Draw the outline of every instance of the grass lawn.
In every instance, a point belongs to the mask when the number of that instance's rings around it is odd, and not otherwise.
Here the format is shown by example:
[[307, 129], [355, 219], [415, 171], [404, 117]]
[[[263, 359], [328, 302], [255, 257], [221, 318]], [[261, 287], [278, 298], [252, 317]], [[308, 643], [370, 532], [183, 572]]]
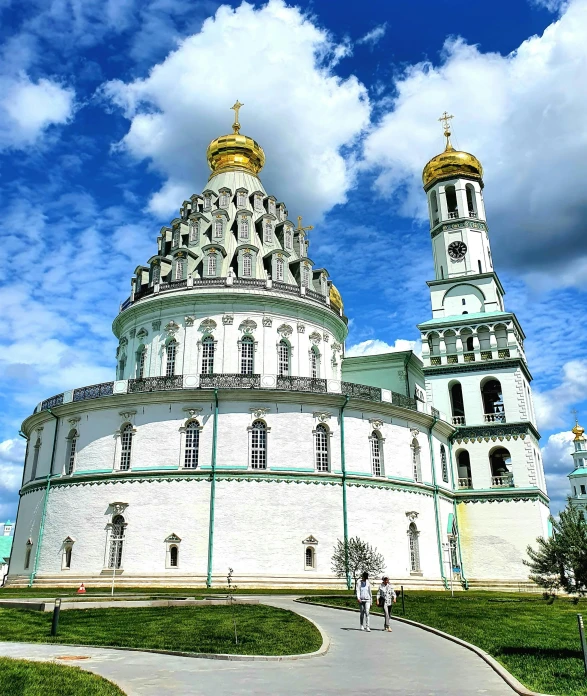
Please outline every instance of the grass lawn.
[[64, 666], [56, 664], [13, 659], [0, 657], [0, 695], [5, 696], [81, 696], [125, 696], [123, 692], [116, 686], [102, 677], [86, 672], [77, 667]]
[[[230, 606], [73, 610], [60, 612], [58, 637], [50, 638], [52, 614], [19, 609], [0, 609], [1, 638], [6, 641], [82, 644], [104, 646], [148, 648], [189, 652], [259, 655], [286, 655], [312, 652], [319, 649], [322, 643], [321, 635], [314, 625], [294, 612], [263, 605], [234, 605]], [[233, 616], [236, 621], [238, 645], [235, 641]]]
[[[553, 602], [544, 600], [541, 595], [511, 594], [487, 592], [458, 592], [453, 600], [449, 593], [417, 591], [406, 591], [405, 602], [406, 612], [405, 617], [437, 628], [483, 648], [501, 663], [526, 686], [534, 691], [565, 696], [587, 696], [587, 680], [584, 670], [576, 614], [587, 613], [587, 598], [576, 605], [566, 597], [559, 597]], [[356, 598], [347, 596], [319, 597], [307, 596], [306, 600], [357, 608]], [[393, 612], [401, 618], [401, 601], [399, 597]], [[382, 613], [374, 604], [371, 612]]]

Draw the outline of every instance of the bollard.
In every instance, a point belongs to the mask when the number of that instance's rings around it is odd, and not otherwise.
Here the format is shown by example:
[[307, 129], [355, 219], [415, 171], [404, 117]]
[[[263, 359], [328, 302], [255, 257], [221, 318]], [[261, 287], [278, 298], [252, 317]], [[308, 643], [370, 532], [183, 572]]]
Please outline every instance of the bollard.
[[55, 604], [53, 614], [51, 630], [51, 636], [56, 636], [58, 627], [59, 617], [61, 602], [61, 598], [55, 598]]
[[587, 676], [587, 644], [585, 638], [584, 626], [582, 614], [577, 614], [577, 618], [582, 648], [585, 672]]
[[402, 612], [405, 617], [405, 603], [404, 590], [404, 586], [401, 586], [401, 590], [402, 606]]

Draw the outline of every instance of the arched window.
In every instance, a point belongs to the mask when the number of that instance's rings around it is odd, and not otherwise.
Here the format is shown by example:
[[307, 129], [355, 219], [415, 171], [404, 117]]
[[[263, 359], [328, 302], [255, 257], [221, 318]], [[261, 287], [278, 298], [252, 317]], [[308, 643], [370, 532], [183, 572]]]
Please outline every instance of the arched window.
[[422, 480], [421, 470], [420, 451], [420, 447], [418, 441], [414, 438], [411, 443], [412, 455], [412, 461], [413, 477], [416, 482], [421, 482]]
[[409, 540], [410, 568], [410, 572], [415, 573], [421, 572], [420, 563], [419, 540], [419, 533], [415, 524], [412, 522], [409, 526], [408, 532]]
[[216, 239], [220, 239], [222, 238], [223, 228], [223, 221], [221, 217], [215, 219], [214, 226], [214, 238]]
[[507, 335], [507, 328], [501, 324], [494, 327], [494, 331], [498, 349], [503, 349], [507, 348], [508, 344]]
[[254, 206], [255, 210], [259, 211], [263, 210], [263, 205], [262, 196], [258, 194], [254, 196]]
[[495, 379], [489, 379], [482, 384], [481, 391], [484, 409], [484, 418], [485, 422], [505, 422], [505, 418], [504, 405], [501, 385], [499, 381]]
[[285, 249], [287, 250], [291, 250], [292, 248], [292, 229], [289, 225], [285, 229]]
[[246, 204], [246, 195], [244, 191], [241, 191], [237, 192], [237, 207], [240, 208], [244, 207]]
[[252, 375], [254, 372], [254, 344], [253, 339], [249, 336], [245, 336], [241, 342], [241, 374], [246, 375]]
[[202, 340], [202, 374], [212, 374], [214, 370], [214, 363], [215, 343], [213, 337], [209, 336]]
[[279, 258], [276, 259], [275, 270], [275, 279], [278, 281], [283, 281], [284, 279], [284, 264], [283, 259]]
[[371, 454], [372, 472], [374, 476], [383, 476], [383, 461], [382, 440], [380, 434], [377, 430], [374, 430], [371, 435], [370, 441], [371, 447]]
[[315, 562], [315, 553], [313, 547], [308, 546], [305, 550], [305, 567], [310, 569], [314, 568]]
[[177, 258], [175, 265], [175, 280], [181, 280], [184, 278], [185, 262], [183, 258]]
[[302, 267], [302, 274], [301, 278], [302, 282], [302, 287], [308, 288], [309, 286], [309, 268], [305, 263]]
[[458, 488], [463, 489], [468, 489], [472, 488], [472, 481], [469, 451], [463, 450], [457, 453], [458, 481]]
[[189, 225], [189, 242], [193, 244], [198, 242], [199, 236], [199, 222], [196, 218], [196, 220], [190, 220]]
[[456, 191], [454, 186], [446, 186], [445, 192], [449, 218], [458, 218], [458, 207], [457, 202]]
[[125, 527], [125, 522], [124, 517], [120, 515], [116, 515], [113, 519], [110, 531], [110, 543], [108, 567], [114, 569], [119, 569], [122, 565], [122, 557]]
[[325, 472], [329, 471], [329, 432], [327, 427], [323, 424], [319, 424], [316, 428], [315, 433], [315, 445], [316, 467], [316, 471]]
[[439, 222], [439, 215], [437, 195], [435, 191], [432, 191], [430, 195], [430, 204], [431, 210], [432, 224], [435, 225]]
[[509, 451], [503, 447], [497, 447], [490, 452], [489, 456], [492, 480], [492, 487], [509, 487], [513, 485], [513, 478], [511, 470], [511, 456]]
[[310, 352], [310, 376], [313, 378], [320, 378], [320, 354], [316, 346], [313, 346]]
[[272, 241], [272, 223], [268, 220], [266, 220], [264, 226], [264, 242], [267, 243], [271, 243]]
[[245, 253], [242, 258], [243, 277], [252, 277], [252, 254]]
[[475, 190], [472, 184], [467, 184], [465, 188], [466, 192], [467, 203], [469, 216], [474, 218], [478, 217], [476, 201], [476, 195]]
[[72, 549], [72, 545], [65, 546], [63, 557], [62, 565], [62, 569], [71, 569]]
[[220, 196], [220, 200], [219, 205], [222, 209], [228, 207], [229, 203], [229, 196], [227, 192], [222, 192]]
[[474, 349], [474, 340], [472, 336], [468, 336], [466, 339], [466, 350], [469, 351], [473, 351]]
[[32, 549], [32, 544], [28, 542], [27, 543], [25, 553], [24, 566], [24, 570], [29, 569]]
[[212, 202], [211, 195], [209, 194], [205, 196], [204, 197], [204, 211], [208, 211], [210, 210], [212, 206]]
[[160, 265], [157, 263], [152, 266], [152, 285], [156, 285], [160, 284]]
[[267, 428], [265, 422], [258, 420], [252, 424], [251, 433], [251, 468], [256, 469], [267, 469]]
[[180, 231], [178, 227], [177, 227], [173, 229], [172, 236], [172, 247], [178, 247], [180, 242]]
[[142, 379], [145, 375], [146, 355], [147, 351], [145, 345], [141, 346], [137, 352], [137, 366], [136, 375], [137, 379]]
[[170, 553], [169, 562], [171, 567], [178, 567], [178, 546], [174, 545], [170, 547]]
[[210, 277], [215, 277], [217, 274], [217, 258], [215, 253], [210, 253], [207, 258], [207, 275]]
[[123, 354], [120, 358], [118, 364], [118, 379], [121, 380], [124, 378], [124, 375], [126, 363], [126, 356]]
[[65, 466], [65, 470], [67, 475], [71, 475], [73, 473], [75, 466], [75, 461], [77, 445], [77, 439], [78, 435], [77, 431], [74, 429], [69, 432], [67, 438], [66, 459]]
[[440, 351], [440, 338], [439, 334], [434, 332], [428, 335], [427, 337], [430, 355], [438, 355]]
[[31, 473], [30, 479], [32, 480], [36, 478], [36, 476], [38, 465], [39, 456], [41, 445], [41, 441], [40, 437], [37, 437], [34, 447], [33, 458]]
[[240, 219], [239, 230], [239, 238], [242, 240], [248, 240], [249, 236], [249, 222], [248, 217], [243, 215]]
[[199, 456], [199, 443], [200, 427], [197, 421], [193, 420], [188, 423], [185, 430], [185, 445], [184, 460], [183, 464], [185, 468], [197, 468]]
[[450, 397], [452, 413], [452, 419], [453, 425], [466, 425], [462, 387], [459, 382], [455, 382], [449, 385]]
[[174, 376], [175, 374], [176, 363], [177, 343], [173, 338], [166, 346], [166, 376]]
[[286, 340], [282, 339], [278, 345], [278, 376], [289, 376], [290, 372], [290, 347]]
[[441, 462], [442, 480], [448, 483], [449, 481], [449, 476], [447, 460], [446, 451], [444, 445], [441, 444], [440, 449]]
[[121, 447], [120, 470], [129, 470], [131, 461], [132, 444], [133, 434], [133, 427], [129, 422], [121, 429]]

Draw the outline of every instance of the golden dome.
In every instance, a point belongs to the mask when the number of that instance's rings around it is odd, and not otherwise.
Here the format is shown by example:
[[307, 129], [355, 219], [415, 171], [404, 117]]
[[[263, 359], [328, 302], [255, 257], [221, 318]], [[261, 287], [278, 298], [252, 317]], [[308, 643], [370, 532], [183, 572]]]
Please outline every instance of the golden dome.
[[573, 428], [571, 432], [575, 435], [574, 441], [583, 441], [585, 440], [584, 433], [584, 428], [577, 423], [579, 422], [576, 422], [576, 424], [574, 428]]
[[344, 304], [343, 306], [343, 301], [339, 291], [333, 283], [330, 288], [329, 296], [330, 300], [331, 306], [335, 307], [337, 310], [343, 310]]
[[244, 170], [256, 176], [264, 166], [265, 160], [265, 155], [261, 146], [253, 139], [240, 134], [240, 124], [238, 120], [238, 111], [243, 105], [237, 101], [232, 108], [235, 112], [235, 120], [233, 124], [233, 134], [220, 136], [210, 143], [207, 150], [207, 160], [212, 172], [211, 177], [219, 173], [238, 170]]
[[424, 168], [422, 176], [423, 184], [425, 190], [440, 180], [448, 178], [452, 178], [460, 176], [482, 180], [483, 172], [482, 166], [478, 159], [473, 155], [467, 152], [455, 150], [450, 141], [451, 132], [449, 128], [449, 121], [452, 117], [446, 113], [439, 120], [444, 124], [444, 134], [446, 138], [446, 144], [445, 151], [431, 159]]

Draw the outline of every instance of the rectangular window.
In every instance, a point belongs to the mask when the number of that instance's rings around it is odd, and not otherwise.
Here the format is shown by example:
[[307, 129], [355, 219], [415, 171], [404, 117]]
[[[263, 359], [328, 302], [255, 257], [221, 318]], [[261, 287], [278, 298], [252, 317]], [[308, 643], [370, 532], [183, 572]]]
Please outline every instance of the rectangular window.
[[141, 379], [144, 378], [145, 371], [146, 355], [146, 348], [140, 351], [138, 358], [137, 373], [137, 379]]
[[189, 242], [193, 244], [198, 242], [199, 232], [199, 220], [191, 220], [189, 224]]
[[217, 261], [216, 254], [209, 254], [207, 261], [207, 275], [210, 277], [215, 277], [217, 273]]
[[372, 467], [374, 477], [375, 476], [382, 476], [381, 457], [381, 451], [379, 438], [376, 436], [372, 436], [371, 441]]
[[242, 240], [249, 240], [249, 221], [247, 217], [243, 216], [240, 220], [239, 229], [239, 238]]
[[212, 204], [211, 200], [211, 196], [208, 195], [204, 197], [204, 211], [209, 211], [211, 208]]
[[262, 211], [263, 209], [262, 197], [259, 195], [255, 195], [254, 200], [254, 207], [256, 211]]
[[586, 494], [586, 489], [585, 485], [580, 485], [581, 494], [584, 495]]
[[238, 208], [242, 208], [246, 206], [246, 194], [243, 192], [238, 192], [237, 195], [237, 206]]
[[264, 242], [267, 243], [272, 243], [272, 225], [270, 221], [266, 221], [264, 225]]
[[220, 197], [220, 208], [224, 208], [228, 207], [229, 203], [229, 196], [227, 193], [223, 192]]
[[69, 441], [67, 464], [67, 474], [70, 475], [72, 474], [74, 470], [77, 439], [76, 437], [72, 437]]
[[265, 424], [261, 421], [256, 421], [251, 428], [251, 468], [256, 469], [267, 469], [267, 430]]
[[243, 339], [241, 343], [241, 374], [248, 375], [253, 375], [253, 359], [254, 345], [252, 340], [248, 339]]
[[269, 199], [268, 204], [268, 212], [271, 214], [275, 215], [276, 209], [276, 205], [274, 200]]
[[252, 277], [252, 258], [251, 254], [244, 254], [242, 261], [243, 277]]
[[275, 269], [276, 277], [275, 279], [278, 281], [283, 281], [284, 279], [284, 263], [282, 259], [278, 258], [276, 261]]
[[214, 229], [214, 236], [217, 240], [222, 238], [223, 228], [223, 223], [222, 219], [217, 219], [215, 220]]
[[316, 467], [316, 470], [320, 472], [325, 472], [329, 471], [328, 432], [325, 425], [318, 425], [315, 432]]
[[166, 376], [171, 376], [175, 375], [175, 371], [176, 353], [177, 344], [175, 341], [171, 341], [167, 346], [166, 357], [167, 355], [166, 366]]
[[287, 226], [285, 232], [285, 249], [287, 250], [291, 250], [292, 248], [292, 231], [291, 227]]
[[202, 374], [212, 374], [214, 365], [214, 357], [215, 347], [214, 340], [210, 338], [204, 340], [202, 345], [203, 349], [202, 356]]

